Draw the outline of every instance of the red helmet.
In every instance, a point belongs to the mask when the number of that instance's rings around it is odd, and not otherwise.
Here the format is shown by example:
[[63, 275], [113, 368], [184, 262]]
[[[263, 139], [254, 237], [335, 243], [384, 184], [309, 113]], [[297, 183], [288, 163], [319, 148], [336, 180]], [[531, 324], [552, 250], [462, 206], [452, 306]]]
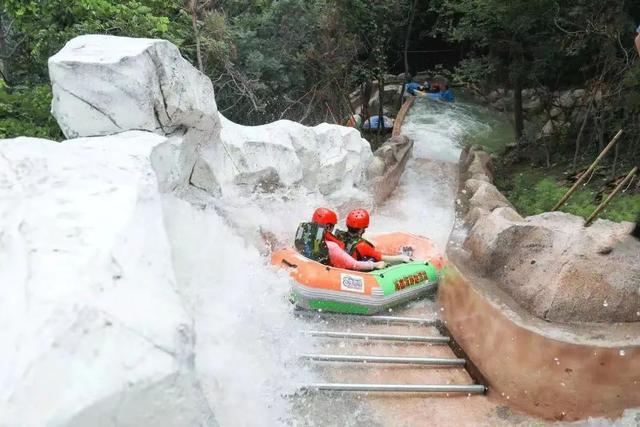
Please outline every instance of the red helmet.
[[337, 216], [335, 212], [329, 209], [325, 208], [318, 208], [313, 212], [312, 222], [316, 223], [320, 225], [326, 225], [328, 224], [333, 225], [337, 225]]
[[346, 225], [349, 227], [358, 229], [367, 228], [369, 225], [369, 213], [364, 209], [356, 209], [351, 211], [348, 215], [346, 219]]

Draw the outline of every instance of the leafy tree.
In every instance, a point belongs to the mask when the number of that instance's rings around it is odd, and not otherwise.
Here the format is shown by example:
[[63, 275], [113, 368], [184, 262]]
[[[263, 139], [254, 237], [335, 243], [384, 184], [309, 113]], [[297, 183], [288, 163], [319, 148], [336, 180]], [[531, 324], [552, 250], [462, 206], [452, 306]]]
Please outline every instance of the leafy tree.
[[49, 111], [52, 97], [51, 88], [48, 84], [39, 85], [29, 88], [21, 88], [7, 91], [0, 80], [0, 139], [25, 135], [56, 140], [64, 138], [55, 120]]
[[[94, 33], [142, 37], [152, 37], [166, 38], [180, 46], [192, 36], [188, 24], [188, 15], [183, 11], [181, 0], [127, 0], [120, 2], [100, 0], [4, 0], [0, 8], [0, 78], [0, 111], [0, 137], [20, 135], [31, 135], [59, 139], [62, 135], [49, 112], [51, 96], [51, 90], [48, 86], [47, 60], [70, 39], [81, 34]], [[183, 51], [189, 55], [193, 50], [183, 46]]]
[[[11, 83], [29, 80], [46, 81], [47, 73], [46, 63], [48, 58], [61, 48], [66, 42], [77, 35], [93, 33], [155, 38], [166, 38], [180, 46], [186, 37], [187, 17], [182, 10], [182, 2], [178, 0], [127, 0], [120, 2], [104, 0], [3, 0], [3, 27], [11, 29], [5, 37], [5, 44], [0, 48], [10, 70], [4, 77]], [[184, 21], [183, 26], [176, 25], [176, 21]]]
[[516, 138], [522, 138], [524, 128], [524, 118], [522, 110], [522, 90], [525, 84], [538, 80], [554, 62], [549, 53], [554, 51], [550, 47], [550, 37], [556, 0], [515, 0], [506, 2], [499, 0], [443, 0], [434, 7], [441, 12], [442, 18], [439, 29], [444, 34], [452, 41], [470, 43], [489, 65], [487, 72], [494, 71], [495, 75], [485, 75], [485, 79], [496, 78], [505, 79], [514, 91], [514, 115]]
[[349, 65], [356, 53], [355, 42], [347, 30], [336, 17], [336, 11], [331, 1], [282, 0], [278, 1], [255, 1], [244, 3], [233, 1], [219, 1], [214, 10], [204, 10], [200, 18], [202, 42], [213, 49], [204, 61], [205, 72], [212, 77], [216, 90], [216, 97], [221, 111], [240, 123], [254, 124], [284, 118], [310, 123], [333, 120], [346, 114], [348, 110], [343, 93], [347, 91], [345, 79]]

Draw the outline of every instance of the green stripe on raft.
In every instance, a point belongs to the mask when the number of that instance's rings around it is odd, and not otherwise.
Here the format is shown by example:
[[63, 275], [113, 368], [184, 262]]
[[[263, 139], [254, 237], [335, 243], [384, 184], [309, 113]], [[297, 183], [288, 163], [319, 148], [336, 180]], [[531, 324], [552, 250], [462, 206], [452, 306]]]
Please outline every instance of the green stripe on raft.
[[358, 314], [370, 314], [368, 307], [361, 305], [357, 304], [345, 303], [335, 301], [317, 300], [310, 300], [309, 305], [310, 309], [315, 310], [321, 310], [331, 312], [341, 313]]
[[415, 262], [392, 266], [385, 269], [367, 273], [374, 277], [380, 289], [373, 289], [373, 295], [366, 295], [355, 292], [326, 290], [309, 288], [301, 284], [294, 284], [289, 297], [290, 301], [299, 307], [307, 309], [341, 313], [368, 315], [377, 313], [426, 295], [436, 290], [438, 280], [441, 272], [430, 263]]
[[[412, 283], [402, 283], [403, 280], [407, 281], [414, 277], [418, 279], [426, 277], [427, 281], [434, 282], [438, 280], [439, 276], [439, 271], [432, 264], [423, 262], [412, 262], [393, 266], [381, 270], [377, 270], [369, 273], [375, 277], [385, 296], [395, 293], [397, 290], [412, 286]], [[420, 281], [422, 284], [425, 280]]]

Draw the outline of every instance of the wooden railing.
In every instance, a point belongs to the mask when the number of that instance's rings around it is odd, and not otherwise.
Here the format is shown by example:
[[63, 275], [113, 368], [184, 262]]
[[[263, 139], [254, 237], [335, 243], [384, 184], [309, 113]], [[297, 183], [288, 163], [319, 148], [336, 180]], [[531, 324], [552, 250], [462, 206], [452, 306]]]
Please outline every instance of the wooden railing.
[[413, 103], [416, 97], [408, 97], [405, 101], [401, 107], [397, 115], [392, 132], [392, 136], [397, 136], [401, 134], [401, 128], [406, 114], [409, 109]]

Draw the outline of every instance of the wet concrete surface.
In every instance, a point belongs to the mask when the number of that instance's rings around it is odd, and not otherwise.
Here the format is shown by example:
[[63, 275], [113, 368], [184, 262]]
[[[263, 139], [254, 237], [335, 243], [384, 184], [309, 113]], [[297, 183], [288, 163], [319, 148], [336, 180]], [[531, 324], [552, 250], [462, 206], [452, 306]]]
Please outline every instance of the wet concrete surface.
[[[510, 408], [502, 402], [483, 395], [418, 393], [396, 393], [310, 392], [297, 398], [295, 407], [302, 425], [319, 426], [474, 426], [544, 426], [552, 424], [523, 414]], [[310, 362], [314, 372], [325, 382], [409, 384], [473, 384], [473, 380], [464, 368], [448, 367], [351, 363]], [[313, 337], [313, 353], [457, 358], [449, 346], [420, 343], [395, 343]], [[441, 335], [434, 326], [369, 323], [366, 319], [332, 317], [325, 320], [309, 319], [308, 330], [322, 330], [432, 336]], [[436, 302], [426, 300], [412, 303], [386, 314], [396, 316], [430, 318], [437, 316]]]
[[[640, 324], [558, 325], [543, 321], [525, 312], [511, 299], [496, 287], [464, 268], [464, 275], [454, 266], [447, 268], [438, 298], [446, 325], [489, 382], [489, 398], [539, 417], [552, 420], [578, 420], [590, 417], [619, 417], [625, 409], [640, 406]], [[461, 258], [458, 266], [465, 265]]]

